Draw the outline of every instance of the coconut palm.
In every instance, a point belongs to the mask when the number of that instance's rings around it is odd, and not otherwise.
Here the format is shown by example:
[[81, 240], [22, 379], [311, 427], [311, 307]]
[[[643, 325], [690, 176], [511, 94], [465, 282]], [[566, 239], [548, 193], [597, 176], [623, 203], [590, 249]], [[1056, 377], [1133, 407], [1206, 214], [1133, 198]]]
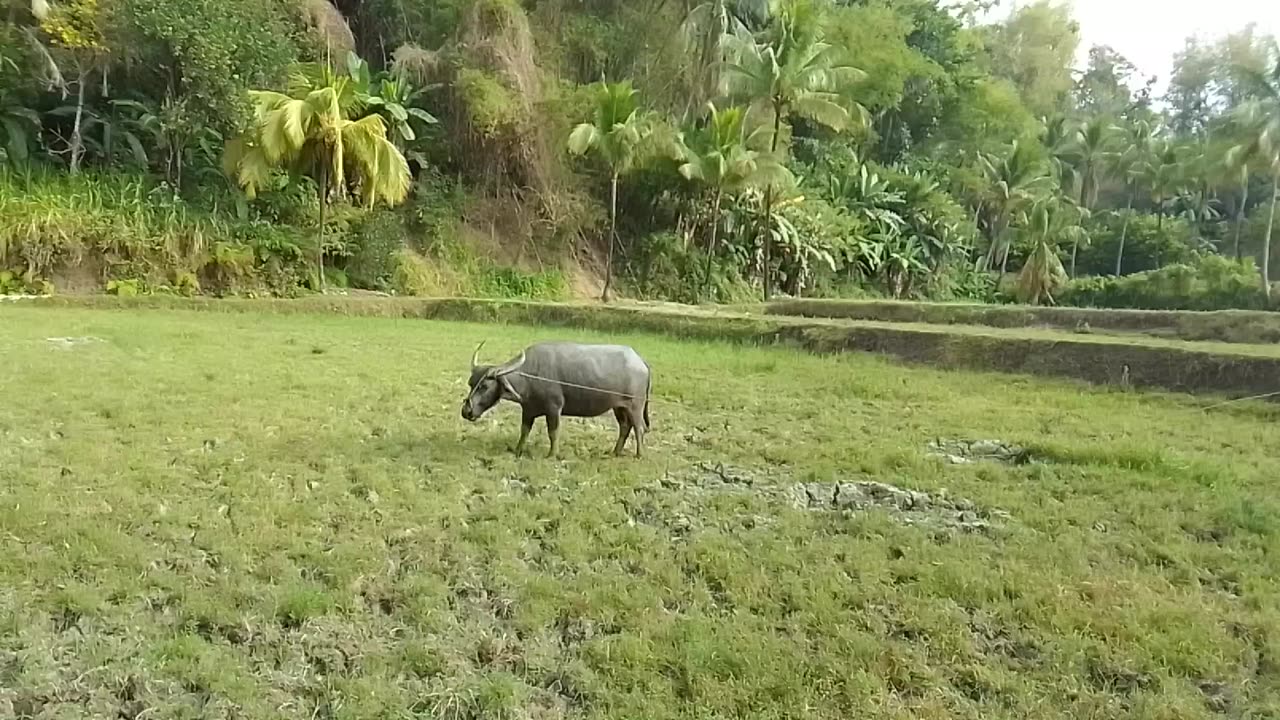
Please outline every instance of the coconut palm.
[[1126, 129], [1122, 148], [1112, 156], [1113, 172], [1117, 175], [1123, 177], [1128, 193], [1128, 202], [1125, 212], [1116, 260], [1116, 277], [1121, 274], [1127, 235], [1142, 177], [1141, 169], [1146, 165], [1151, 152], [1153, 134], [1151, 126], [1143, 120], [1138, 120]]
[[1056, 115], [1045, 120], [1040, 142], [1048, 153], [1049, 174], [1058, 182], [1063, 192], [1074, 192], [1079, 183], [1079, 180], [1074, 162], [1074, 147], [1078, 130], [1064, 115]]
[[343, 197], [353, 186], [368, 208], [380, 202], [395, 206], [408, 196], [411, 178], [406, 159], [388, 138], [386, 122], [377, 114], [360, 117], [363, 107], [350, 77], [332, 72], [328, 67], [300, 66], [291, 74], [288, 93], [251, 91], [253, 122], [248, 132], [227, 144], [223, 168], [252, 198], [281, 169], [315, 179], [319, 198], [319, 230], [317, 256], [318, 288], [324, 289], [324, 237], [326, 213], [331, 196]]
[[1107, 119], [1097, 118], [1084, 123], [1075, 129], [1071, 153], [1080, 178], [1078, 204], [1090, 210], [1097, 203], [1099, 186], [1104, 181], [1109, 170], [1107, 161], [1112, 155], [1117, 128]]
[[[1178, 147], [1168, 140], [1160, 140], [1153, 145], [1152, 150], [1138, 169], [1157, 216], [1157, 232], [1162, 238], [1166, 206], [1172, 198], [1176, 197], [1184, 182]], [[1157, 252], [1156, 263], [1158, 269], [1161, 265], [1161, 259]]]
[[720, 111], [709, 103], [709, 117], [705, 126], [680, 139], [677, 151], [680, 162], [679, 171], [682, 176], [702, 186], [712, 194], [712, 223], [701, 295], [705, 294], [709, 286], [721, 219], [721, 203], [726, 194], [731, 195], [747, 187], [788, 179], [789, 173], [772, 154], [762, 149], [768, 144], [767, 127], [748, 128], [746, 108], [730, 107]]
[[1264, 293], [1270, 301], [1270, 264], [1271, 242], [1274, 229], [1277, 206], [1280, 201], [1280, 57], [1277, 58], [1274, 68], [1266, 73], [1254, 73], [1250, 75], [1252, 99], [1240, 110], [1241, 125], [1245, 130], [1247, 139], [1230, 151], [1229, 156], [1234, 164], [1242, 166], [1250, 161], [1268, 169], [1272, 178], [1272, 194], [1261, 259], [1260, 275]]
[[1009, 242], [1008, 231], [1021, 212], [1033, 202], [1044, 190], [1048, 179], [1043, 165], [1030, 146], [1014, 141], [1009, 152], [1002, 156], [984, 155], [980, 157], [980, 166], [989, 186], [983, 203], [989, 218], [990, 245], [980, 267], [985, 270], [993, 269], [998, 256], [1002, 273], [1006, 271], [1009, 252]]
[[593, 150], [607, 165], [610, 176], [609, 237], [606, 264], [606, 275], [601, 300], [608, 303], [611, 285], [614, 250], [617, 243], [617, 194], [619, 178], [631, 170], [638, 155], [641, 145], [649, 134], [648, 119], [638, 108], [637, 92], [629, 81], [615, 83], [601, 83], [597, 91], [594, 121], [581, 123], [570, 134], [567, 147], [572, 154], [581, 155]]
[[[836, 131], [867, 121], [865, 109], [842, 94], [863, 77], [864, 73], [842, 62], [835, 47], [822, 40], [822, 16], [814, 0], [775, 0], [771, 5], [771, 22], [757, 37], [741, 32], [728, 40], [730, 61], [726, 68], [729, 95], [747, 100], [756, 109], [772, 117], [770, 152], [776, 155], [779, 150], [783, 123], [795, 114]], [[767, 226], [760, 228], [764, 254], [763, 281], [765, 298], [770, 298], [771, 264], [771, 232]], [[776, 189], [771, 186], [765, 189], [762, 218], [771, 218]]]
[[1033, 203], [1026, 214], [1026, 223], [1021, 229], [1030, 241], [1033, 249], [1017, 278], [1016, 292], [1019, 300], [1024, 303], [1039, 304], [1043, 301], [1054, 304], [1053, 293], [1066, 284], [1068, 279], [1059, 256], [1059, 249], [1062, 244], [1069, 241], [1075, 246], [1088, 239], [1082, 224], [1088, 212], [1066, 201], [1055, 198], [1044, 198]]
[[[1106, 119], [1097, 118], [1086, 122], [1075, 129], [1071, 152], [1071, 156], [1079, 179], [1078, 204], [1086, 210], [1091, 210], [1097, 201], [1098, 190], [1109, 168], [1108, 161], [1112, 154], [1116, 128]], [[1069, 276], [1075, 278], [1079, 245], [1077, 236], [1077, 242], [1073, 243]]]

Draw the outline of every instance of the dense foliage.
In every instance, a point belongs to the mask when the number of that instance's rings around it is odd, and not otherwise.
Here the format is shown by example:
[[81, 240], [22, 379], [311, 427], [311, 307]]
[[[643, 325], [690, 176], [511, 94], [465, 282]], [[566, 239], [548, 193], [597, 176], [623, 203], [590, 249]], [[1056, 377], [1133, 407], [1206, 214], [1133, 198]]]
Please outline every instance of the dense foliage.
[[[3, 0], [0, 4], [0, 260], [6, 291], [105, 288], [291, 293], [326, 283], [397, 292], [568, 293], [568, 274], [600, 276], [607, 294], [614, 275], [626, 294], [690, 301], [739, 299], [753, 292], [1063, 302], [1162, 307], [1267, 306], [1280, 172], [1280, 48], [1251, 27], [1215, 41], [1190, 41], [1177, 56], [1166, 94], [1153, 98], [1153, 84], [1110, 47], [1090, 48], [1086, 68], [1073, 68], [1081, 40], [1067, 5], [1047, 0], [1024, 4], [996, 22], [973, 5], [924, 0], [713, 0], [697, 3], [544, 0]], [[1158, 278], [1188, 275], [1218, 287], [1182, 296]]]

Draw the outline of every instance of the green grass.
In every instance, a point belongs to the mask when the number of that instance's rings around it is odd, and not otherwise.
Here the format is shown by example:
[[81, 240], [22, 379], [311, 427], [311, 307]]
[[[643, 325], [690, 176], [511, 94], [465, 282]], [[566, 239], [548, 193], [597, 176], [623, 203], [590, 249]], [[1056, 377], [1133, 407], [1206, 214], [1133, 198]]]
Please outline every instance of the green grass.
[[[0, 717], [257, 718], [848, 718], [1265, 718], [1280, 714], [1280, 511], [1275, 409], [1249, 404], [1208, 412], [1189, 398], [1117, 393], [1007, 376], [901, 368], [870, 356], [817, 357], [800, 351], [561, 330], [366, 318], [0, 307]], [[518, 416], [507, 406], [475, 426], [458, 417], [469, 351], [483, 338], [496, 359], [535, 339], [566, 336], [631, 342], [655, 367], [654, 428], [644, 460], [607, 458], [614, 430], [605, 422], [567, 422], [559, 461], [512, 457]], [[699, 462], [728, 462], [773, 483], [872, 478], [928, 493], [944, 488], [1014, 519], [989, 534], [957, 534], [901, 524], [883, 512], [844, 514], [796, 510], [765, 492], [695, 492], [662, 482]], [[996, 438], [1032, 447], [1043, 464], [948, 466], [926, 456], [925, 445], [938, 437]], [[100, 337], [64, 348], [46, 337]]]

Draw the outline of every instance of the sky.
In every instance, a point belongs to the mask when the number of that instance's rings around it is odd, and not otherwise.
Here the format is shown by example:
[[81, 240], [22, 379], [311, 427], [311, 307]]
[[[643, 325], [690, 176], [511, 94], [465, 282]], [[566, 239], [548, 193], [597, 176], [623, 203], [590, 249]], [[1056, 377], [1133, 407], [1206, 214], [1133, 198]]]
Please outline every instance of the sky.
[[[1136, 65], [1143, 74], [1158, 76], [1157, 89], [1161, 90], [1166, 86], [1174, 53], [1183, 47], [1187, 36], [1196, 35], [1211, 40], [1242, 28], [1251, 22], [1256, 22], [1260, 32], [1280, 35], [1280, 0], [1068, 0], [1074, 7], [1074, 15], [1081, 26], [1082, 42], [1080, 58], [1083, 66], [1089, 46], [1109, 45]], [[1010, 0], [1004, 0], [1001, 13], [1016, 5]]]

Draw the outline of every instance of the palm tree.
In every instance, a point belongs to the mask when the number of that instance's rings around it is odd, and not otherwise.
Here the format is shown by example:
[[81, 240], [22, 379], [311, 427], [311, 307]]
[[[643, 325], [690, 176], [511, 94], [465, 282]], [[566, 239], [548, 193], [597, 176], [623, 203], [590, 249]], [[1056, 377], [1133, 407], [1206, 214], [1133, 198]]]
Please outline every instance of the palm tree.
[[602, 301], [608, 302], [611, 285], [614, 250], [617, 243], [617, 194], [619, 178], [633, 167], [641, 145], [648, 135], [648, 120], [638, 109], [637, 92], [628, 80], [617, 83], [601, 83], [597, 93], [594, 121], [580, 124], [570, 134], [567, 147], [572, 154], [583, 155], [593, 149], [608, 167], [610, 177], [609, 236]]
[[1115, 273], [1117, 277], [1121, 275], [1126, 241], [1133, 210], [1142, 176], [1141, 170], [1147, 163], [1151, 152], [1152, 130], [1149, 124], [1142, 120], [1137, 120], [1134, 124], [1127, 128], [1124, 148], [1112, 156], [1114, 173], [1123, 177], [1128, 191], [1128, 202], [1124, 217], [1117, 256]]
[[[748, 99], [756, 109], [769, 113], [773, 120], [770, 153], [778, 155], [782, 125], [794, 114], [840, 132], [855, 123], [865, 123], [866, 109], [841, 94], [865, 74], [839, 61], [835, 47], [823, 41], [820, 11], [813, 0], [774, 0], [771, 6], [772, 21], [758, 38], [742, 32], [729, 39], [731, 61], [726, 68], [730, 96]], [[771, 229], [767, 226], [760, 228], [764, 254], [763, 285], [765, 299], [771, 296]], [[769, 185], [765, 190], [762, 217], [769, 223], [776, 189]]]
[[1071, 241], [1074, 247], [1088, 239], [1081, 222], [1087, 217], [1087, 211], [1071, 204], [1069, 200], [1060, 200], [1056, 198], [1046, 198], [1035, 201], [1027, 214], [1027, 223], [1022, 229], [1031, 241], [1033, 249], [1018, 276], [1016, 290], [1019, 300], [1025, 303], [1040, 304], [1043, 299], [1054, 305], [1053, 293], [1066, 284], [1068, 279], [1058, 254], [1061, 243]]
[[1063, 192], [1074, 192], [1078, 184], [1078, 176], [1073, 161], [1074, 144], [1076, 140], [1077, 130], [1064, 115], [1056, 115], [1044, 121], [1044, 127], [1040, 140], [1048, 153], [1049, 174], [1058, 182]]
[[748, 23], [755, 24], [767, 18], [770, 4], [767, 0], [707, 0], [687, 9], [681, 28], [681, 43], [685, 56], [690, 58], [688, 100], [684, 117], [689, 118], [701, 105], [718, 93], [727, 50], [726, 41], [732, 37], [748, 31]]
[[1267, 72], [1250, 74], [1252, 99], [1240, 110], [1241, 123], [1247, 132], [1247, 140], [1232, 149], [1229, 155], [1238, 166], [1253, 160], [1270, 171], [1272, 178], [1272, 194], [1261, 259], [1261, 280], [1265, 297], [1270, 301], [1270, 265], [1271, 241], [1274, 229], [1277, 206], [1280, 201], [1280, 57], [1276, 58], [1275, 68]]
[[[1115, 127], [1107, 120], [1097, 118], [1084, 123], [1075, 130], [1071, 154], [1076, 166], [1076, 171], [1079, 177], [1079, 205], [1086, 210], [1091, 210], [1097, 201], [1098, 189], [1108, 168], [1108, 160], [1111, 156]], [[1079, 245], [1077, 236], [1072, 249], [1069, 277], [1075, 278]]]
[[761, 126], [749, 130], [747, 126], [747, 110], [737, 106], [719, 110], [709, 103], [710, 116], [705, 127], [691, 134], [692, 142], [687, 143], [681, 138], [677, 149], [680, 175], [707, 188], [712, 196], [712, 224], [702, 288], [699, 296], [704, 295], [709, 287], [721, 219], [721, 204], [725, 194], [733, 194], [747, 187], [789, 177], [789, 172], [769, 153], [760, 149], [768, 143], [766, 136], [767, 129]]
[[1030, 146], [1015, 141], [1008, 153], [1001, 157], [986, 155], [980, 156], [980, 165], [989, 185], [984, 203], [989, 213], [990, 246], [981, 263], [982, 270], [991, 270], [999, 256], [1001, 272], [1006, 272], [1009, 253], [1008, 231], [1020, 213], [1036, 198], [1048, 179], [1043, 165]]
[[377, 113], [359, 117], [364, 108], [350, 77], [333, 72], [327, 65], [297, 66], [291, 74], [288, 93], [255, 90], [249, 93], [254, 115], [251, 129], [228, 144], [224, 157], [224, 169], [252, 197], [269, 182], [276, 170], [283, 169], [315, 179], [319, 198], [319, 229], [317, 255], [318, 288], [324, 291], [324, 237], [327, 206], [332, 195], [343, 197], [352, 184], [370, 209], [380, 201], [395, 206], [407, 197], [412, 180], [406, 159], [388, 138], [386, 122]]
[[[1155, 144], [1139, 170], [1144, 184], [1148, 190], [1157, 218], [1157, 232], [1162, 242], [1166, 204], [1176, 195], [1183, 183], [1178, 148], [1169, 140], [1161, 140]], [[1161, 259], [1157, 250], [1156, 265], [1158, 269], [1161, 265]]]
[[[1240, 196], [1236, 202], [1235, 210], [1234, 225], [1233, 255], [1237, 261], [1242, 260], [1241, 243], [1241, 236], [1246, 218], [1246, 210], [1249, 200], [1249, 186], [1253, 169], [1249, 160], [1242, 158], [1231, 170], [1237, 177], [1240, 184]], [[1228, 165], [1232, 163], [1229, 158]]]

